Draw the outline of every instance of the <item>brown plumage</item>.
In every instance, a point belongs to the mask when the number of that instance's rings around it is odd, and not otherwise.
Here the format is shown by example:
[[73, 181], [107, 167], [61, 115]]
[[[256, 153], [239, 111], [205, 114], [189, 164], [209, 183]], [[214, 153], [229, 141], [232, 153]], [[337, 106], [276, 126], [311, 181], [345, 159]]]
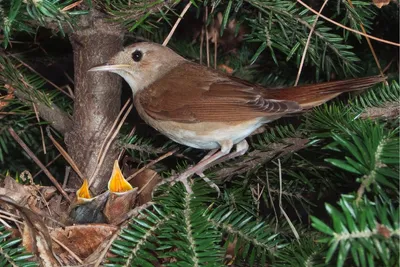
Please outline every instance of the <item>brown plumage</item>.
[[[107, 71], [114, 72], [120, 75], [127, 81], [131, 88], [134, 96], [134, 103], [140, 116], [150, 125], [176, 142], [189, 146], [202, 149], [221, 149], [212, 154], [195, 166], [179, 176], [178, 180], [183, 181], [189, 191], [190, 189], [185, 179], [195, 173], [202, 175], [202, 171], [209, 166], [216, 160], [224, 156], [231, 158], [245, 153], [248, 148], [245, 138], [263, 124], [277, 119], [283, 116], [319, 105], [331, 99], [344, 92], [364, 89], [376, 83], [384, 81], [384, 78], [378, 76], [277, 89], [267, 89], [227, 75], [197, 64], [188, 61], [168, 48], [154, 43], [138, 43], [126, 48], [111, 58], [107, 65], [93, 68], [90, 71]], [[236, 151], [227, 155], [236, 143]]]

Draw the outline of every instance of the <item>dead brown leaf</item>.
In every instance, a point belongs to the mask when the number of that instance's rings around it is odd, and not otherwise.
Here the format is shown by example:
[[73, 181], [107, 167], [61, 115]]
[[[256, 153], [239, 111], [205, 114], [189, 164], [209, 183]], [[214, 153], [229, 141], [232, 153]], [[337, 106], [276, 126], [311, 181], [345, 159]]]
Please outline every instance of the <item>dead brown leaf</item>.
[[[150, 169], [148, 169], [144, 170], [135, 176], [130, 182], [133, 187], [139, 187], [138, 201], [137, 206], [140, 206], [152, 200], [152, 193], [157, 184], [161, 181], [161, 177], [155, 171]], [[132, 173], [137, 172], [134, 168]]]
[[[78, 225], [70, 226], [63, 228], [58, 228], [51, 231], [51, 237], [57, 240], [65, 246], [76, 255], [83, 260], [90, 256], [99, 246], [107, 241], [109, 237], [113, 235], [118, 228], [116, 226], [105, 224], [90, 224], [88, 225]], [[75, 263], [71, 254], [61, 246], [55, 243], [54, 246], [54, 251], [62, 260], [64, 264], [68, 264]]]

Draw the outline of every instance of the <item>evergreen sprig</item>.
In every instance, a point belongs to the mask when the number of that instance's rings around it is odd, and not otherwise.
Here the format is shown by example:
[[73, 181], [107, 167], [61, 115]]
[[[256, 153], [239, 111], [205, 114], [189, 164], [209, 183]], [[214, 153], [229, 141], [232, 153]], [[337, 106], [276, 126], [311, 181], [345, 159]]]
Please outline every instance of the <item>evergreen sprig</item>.
[[[247, 2], [260, 11], [263, 15], [257, 18], [247, 19], [252, 30], [247, 39], [250, 42], [261, 43], [251, 62], [255, 62], [264, 50], [268, 49], [274, 62], [278, 65], [277, 51], [286, 56], [286, 61], [295, 58], [295, 63], [299, 66], [309, 32], [316, 17], [315, 15], [309, 15], [308, 10], [298, 6], [294, 3], [290, 1], [267, 2], [256, 0], [248, 0]], [[331, 73], [343, 73], [347, 75], [353, 75], [361, 70], [357, 63], [359, 59], [353, 51], [353, 47], [344, 43], [344, 38], [340, 35], [336, 33], [324, 21], [318, 21], [314, 30], [313, 37], [307, 51], [305, 65], [315, 66], [317, 80], [320, 73], [325, 73], [329, 80]]]
[[21, 238], [12, 238], [12, 232], [6, 230], [2, 224], [0, 227], [0, 266], [10, 266], [31, 267], [38, 266], [40, 265], [36, 262], [30, 260], [34, 257], [31, 253], [27, 253], [25, 248], [21, 244]]
[[399, 209], [394, 207], [391, 203], [378, 198], [373, 202], [364, 197], [361, 201], [357, 201], [356, 195], [342, 195], [338, 208], [326, 203], [326, 209], [333, 223], [332, 227], [315, 217], [311, 217], [314, 227], [328, 236], [320, 241], [329, 244], [329, 249], [326, 255], [326, 263], [331, 262], [336, 254], [337, 260], [337, 266], [342, 266], [350, 260], [357, 266], [394, 266], [398, 263], [400, 247], [399, 246], [400, 231], [398, 218], [399, 218]]
[[74, 0], [61, 1], [59, 0], [43, 0], [39, 1], [29, 0], [14, 0], [10, 1], [0, 1], [0, 24], [4, 32], [4, 39], [1, 41], [6, 48], [11, 40], [11, 36], [13, 32], [23, 32], [32, 33], [36, 32], [38, 26], [43, 26], [58, 29], [65, 36], [64, 28], [68, 27], [73, 32], [73, 17], [79, 15], [87, 14], [88, 10], [78, 10], [70, 5], [76, 4]]

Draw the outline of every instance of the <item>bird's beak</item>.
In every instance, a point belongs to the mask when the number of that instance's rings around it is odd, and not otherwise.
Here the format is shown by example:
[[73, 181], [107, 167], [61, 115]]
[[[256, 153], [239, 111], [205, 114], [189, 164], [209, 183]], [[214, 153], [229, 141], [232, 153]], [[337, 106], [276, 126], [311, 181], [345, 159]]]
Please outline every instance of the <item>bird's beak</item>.
[[110, 179], [108, 183], [108, 188], [110, 192], [117, 193], [123, 193], [129, 191], [133, 189], [132, 185], [125, 179], [120, 168], [117, 159], [114, 163], [113, 171]]
[[87, 179], [85, 179], [81, 187], [76, 193], [78, 199], [87, 200], [93, 199], [92, 198], [92, 197], [89, 190], [89, 184]]
[[110, 71], [110, 72], [118, 70], [125, 70], [129, 68], [131, 66], [127, 64], [114, 64], [116, 65], [109, 64], [105, 64], [100, 66], [94, 67], [88, 70], [89, 71]]

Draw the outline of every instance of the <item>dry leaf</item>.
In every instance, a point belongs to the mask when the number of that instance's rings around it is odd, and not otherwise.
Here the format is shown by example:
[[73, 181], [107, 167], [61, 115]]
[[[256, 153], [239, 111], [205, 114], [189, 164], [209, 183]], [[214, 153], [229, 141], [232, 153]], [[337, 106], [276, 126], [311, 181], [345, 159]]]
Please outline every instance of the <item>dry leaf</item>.
[[44, 223], [40, 215], [35, 213], [29, 209], [18, 204], [14, 200], [7, 196], [1, 195], [0, 198], [0, 202], [3, 204], [9, 205], [18, 210], [24, 222], [23, 245], [27, 247], [28, 251], [29, 251], [36, 255], [39, 260], [43, 266], [61, 266], [53, 253], [51, 239], [47, 227]]
[[[138, 206], [142, 205], [152, 200], [152, 193], [157, 184], [161, 181], [161, 177], [153, 170], [149, 169], [145, 169], [145, 170], [135, 176], [130, 182], [133, 187], [138, 187], [140, 192], [138, 198]], [[132, 172], [133, 173], [137, 170], [133, 169]]]
[[29, 198], [33, 195], [35, 190], [32, 190], [31, 186], [27, 185], [22, 185], [15, 181], [12, 177], [8, 176], [6, 176], [1, 187], [0, 188], [0, 195], [5, 195], [9, 197], [17, 203], [18, 203], [22, 206], [23, 206], [27, 203]]
[[[96, 251], [97, 247], [107, 241], [109, 237], [113, 235], [118, 228], [114, 226], [106, 224], [91, 224], [89, 225], [78, 225], [70, 226], [63, 228], [58, 228], [51, 231], [51, 237], [55, 239], [61, 243], [65, 246], [82, 260], [88, 257], [95, 251]], [[67, 264], [71, 264], [72, 255], [58, 244], [54, 242], [54, 250], [57, 255]]]

